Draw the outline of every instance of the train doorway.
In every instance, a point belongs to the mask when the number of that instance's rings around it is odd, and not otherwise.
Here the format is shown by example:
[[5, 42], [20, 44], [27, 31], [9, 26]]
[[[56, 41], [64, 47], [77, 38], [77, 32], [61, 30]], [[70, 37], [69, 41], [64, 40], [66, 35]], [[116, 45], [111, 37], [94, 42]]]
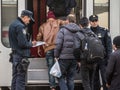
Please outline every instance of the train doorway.
[[[35, 22], [34, 24], [32, 23], [34, 25], [29, 25], [29, 29], [28, 29], [29, 31], [28, 32], [32, 40], [36, 40], [36, 37], [39, 30], [39, 26], [45, 22], [46, 21], [46, 17], [47, 9], [46, 0], [26, 0], [26, 8], [29, 10], [33, 11], [34, 15]], [[85, 10], [84, 12], [85, 4], [84, 6], [85, 0], [76, 0], [77, 4], [75, 8], [72, 9], [71, 13], [75, 13], [77, 20], [77, 24], [79, 24], [79, 21], [80, 17], [84, 16], [85, 14]], [[31, 57], [38, 57], [42, 58], [45, 57], [45, 56], [42, 46], [40, 47], [41, 49], [41, 51], [39, 55], [38, 55], [37, 51], [37, 47], [31, 48]]]

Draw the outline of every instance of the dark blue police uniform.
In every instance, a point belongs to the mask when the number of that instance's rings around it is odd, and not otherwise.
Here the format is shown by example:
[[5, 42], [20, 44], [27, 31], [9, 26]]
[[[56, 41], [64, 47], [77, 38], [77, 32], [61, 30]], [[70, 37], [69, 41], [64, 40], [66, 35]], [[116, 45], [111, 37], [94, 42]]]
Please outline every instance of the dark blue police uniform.
[[91, 27], [91, 29], [98, 37], [102, 42], [105, 48], [106, 53], [105, 56], [104, 60], [99, 62], [97, 65], [96, 70], [94, 84], [94, 90], [100, 90], [101, 85], [100, 87], [99, 73], [99, 69], [101, 74], [103, 86], [104, 90], [107, 90], [106, 84], [106, 80], [105, 71], [106, 73], [105, 69], [108, 61], [107, 61], [111, 52], [112, 52], [112, 44], [110, 34], [108, 30], [102, 27], [99, 26], [95, 27]]
[[[25, 80], [27, 68], [29, 64], [29, 61], [27, 59], [30, 55], [30, 47], [32, 47], [32, 42], [30, 42], [27, 40], [26, 33], [26, 26], [22, 20], [20, 20], [22, 19], [18, 17], [10, 26], [9, 29], [9, 38], [10, 46], [12, 50], [12, 56], [11, 60], [12, 64], [12, 71], [13, 69], [12, 75], [12, 79], [11, 90], [25, 90]], [[22, 14], [24, 15], [31, 14], [31, 12], [27, 11], [23, 11]]]

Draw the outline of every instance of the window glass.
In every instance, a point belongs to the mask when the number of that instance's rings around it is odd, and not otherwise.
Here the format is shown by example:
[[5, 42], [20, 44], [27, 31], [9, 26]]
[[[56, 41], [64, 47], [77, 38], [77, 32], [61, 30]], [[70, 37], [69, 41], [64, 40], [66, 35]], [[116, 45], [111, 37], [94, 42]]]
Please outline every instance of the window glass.
[[83, 10], [82, 6], [83, 8], [83, 2], [82, 1], [84, 0], [76, 0], [77, 4], [74, 10], [76, 12], [74, 12], [76, 15], [76, 23], [79, 24], [79, 22], [80, 18], [84, 15]]
[[4, 46], [9, 47], [8, 33], [9, 26], [12, 21], [15, 20], [16, 16], [17, 18], [17, 0], [2, 0], [2, 4], [1, 7], [2, 5], [1, 9], [2, 7], [1, 13], [2, 11], [1, 16], [1, 21], [2, 27], [1, 25], [2, 29], [1, 28], [2, 32], [1, 30], [2, 34], [1, 32], [2, 36], [1, 34], [2, 37], [2, 42]]
[[109, 28], [109, 0], [94, 0], [94, 14], [97, 14], [99, 18], [99, 25], [104, 27]]

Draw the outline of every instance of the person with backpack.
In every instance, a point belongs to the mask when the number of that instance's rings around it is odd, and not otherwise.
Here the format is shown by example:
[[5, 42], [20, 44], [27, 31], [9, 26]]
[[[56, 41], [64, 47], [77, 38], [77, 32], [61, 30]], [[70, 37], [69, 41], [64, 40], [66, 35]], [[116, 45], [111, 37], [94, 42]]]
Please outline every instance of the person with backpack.
[[93, 80], [96, 64], [97, 63], [88, 63], [87, 61], [88, 59], [86, 55], [88, 53], [86, 52], [85, 51], [86, 54], [84, 54], [84, 51], [83, 53], [82, 51], [82, 46], [87, 50], [88, 49], [86, 45], [82, 45], [82, 41], [86, 38], [85, 34], [83, 33], [90, 33], [94, 35], [94, 34], [91, 30], [89, 27], [88, 29], [89, 21], [87, 17], [83, 17], [81, 18], [79, 23], [80, 23], [81, 30], [75, 34], [74, 41], [75, 46], [74, 47], [74, 54], [75, 58], [79, 61], [77, 62], [80, 62], [81, 66], [80, 69], [81, 73], [81, 77], [84, 90], [93, 90]]
[[[91, 29], [98, 37], [102, 42], [103, 45], [105, 49], [105, 55], [102, 61], [100, 61], [97, 65], [95, 74], [94, 83], [94, 90], [100, 90], [101, 86], [103, 86], [103, 90], [107, 90], [106, 83], [105, 72], [106, 72], [105, 68], [106, 68], [109, 56], [111, 54], [112, 50], [112, 45], [110, 33], [107, 29], [104, 28], [99, 26], [98, 20], [98, 16], [96, 15], [91, 15], [89, 18], [90, 23], [91, 27], [90, 26]], [[103, 80], [100, 80], [100, 76], [101, 78]], [[104, 85], [101, 85], [102, 84]]]
[[56, 59], [58, 59], [59, 64], [60, 66], [61, 72], [62, 74], [60, 78], [58, 78], [58, 82], [60, 89], [61, 90], [74, 90], [74, 80], [76, 72], [77, 63], [73, 54], [74, 46], [74, 40], [73, 38], [75, 33], [80, 30], [80, 28], [76, 23], [75, 25], [76, 19], [76, 18], [74, 14], [69, 14], [67, 17], [68, 24], [64, 25], [61, 27], [60, 28], [60, 29], [57, 35], [56, 42], [56, 46], [54, 51], [54, 55]]
[[115, 37], [114, 36], [113, 43], [113, 47], [114, 51], [110, 56], [108, 64], [106, 70], [106, 76], [107, 82], [106, 86], [108, 87], [108, 90], [120, 90], [120, 35]]

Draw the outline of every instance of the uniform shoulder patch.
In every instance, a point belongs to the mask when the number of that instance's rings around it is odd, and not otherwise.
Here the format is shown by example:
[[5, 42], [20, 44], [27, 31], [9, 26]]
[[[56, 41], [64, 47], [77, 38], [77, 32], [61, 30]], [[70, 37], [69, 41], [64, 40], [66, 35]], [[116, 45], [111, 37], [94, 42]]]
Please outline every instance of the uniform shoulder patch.
[[26, 35], [26, 30], [24, 29], [22, 30], [24, 35]]

